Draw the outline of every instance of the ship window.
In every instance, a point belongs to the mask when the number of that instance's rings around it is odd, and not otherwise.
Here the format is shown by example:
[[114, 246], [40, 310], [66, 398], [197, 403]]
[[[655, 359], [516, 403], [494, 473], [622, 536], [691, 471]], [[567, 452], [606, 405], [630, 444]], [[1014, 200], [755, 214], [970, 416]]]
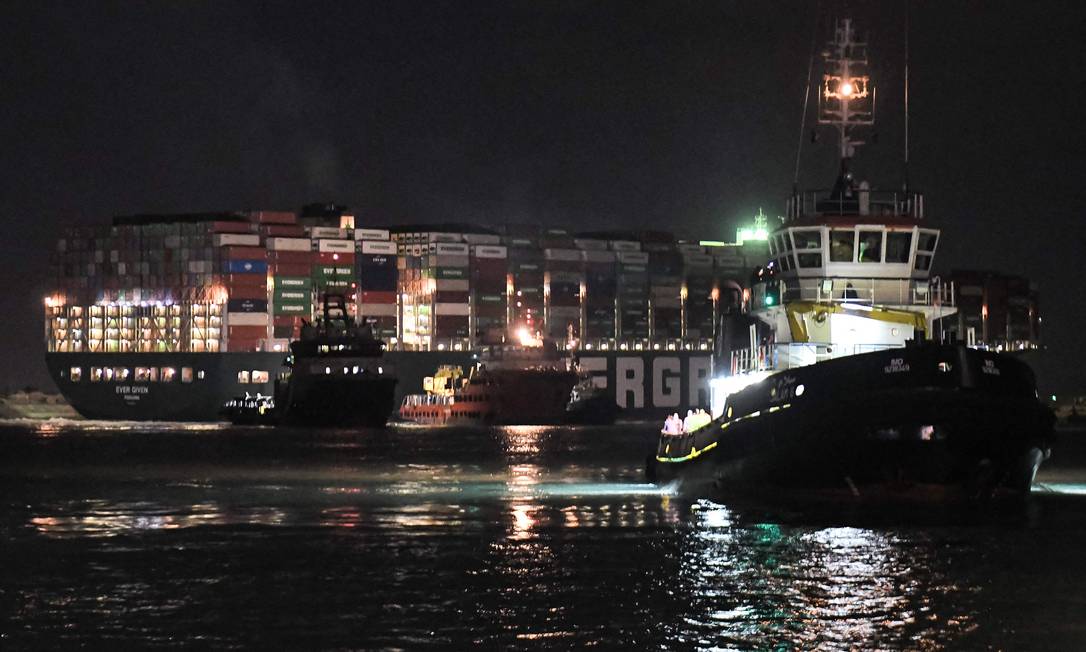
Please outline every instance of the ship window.
[[102, 368], [98, 367], [90, 367], [90, 382], [98, 382], [102, 380]]
[[160, 369], [160, 375], [162, 382], [171, 382], [175, 379], [176, 375], [176, 368], [170, 367], [164, 367]]
[[240, 384], [248, 384], [250, 381], [250, 375], [248, 370], [243, 370], [238, 372], [237, 381]]
[[804, 268], [820, 268], [822, 265], [822, 257], [821, 253], [798, 253], [797, 255], [799, 267]]
[[181, 383], [191, 383], [193, 380], [193, 369], [190, 367], [181, 367]]
[[852, 262], [854, 248], [855, 232], [851, 230], [832, 230], [830, 237], [830, 260], [833, 262]]
[[934, 252], [937, 241], [938, 232], [929, 232], [921, 231], [918, 238], [917, 249], [921, 251]]
[[69, 378], [71, 382], [80, 382], [82, 375], [82, 371], [81, 367], [71, 367], [69, 370]]
[[269, 372], [264, 370], [253, 370], [251, 373], [251, 383], [261, 384], [269, 382]]
[[117, 367], [113, 369], [113, 377], [116, 382], [123, 382], [127, 381], [131, 373], [129, 368], [125, 367]]
[[882, 246], [882, 231], [861, 231], [859, 235], [858, 248], [858, 261], [862, 263], [877, 263], [881, 262], [882, 254], [881, 250]]
[[918, 254], [916, 257], [915, 269], [923, 271], [929, 270], [931, 265], [931, 255], [922, 254]]
[[134, 377], [135, 382], [149, 382], [154, 380], [151, 373], [155, 371], [155, 368], [141, 367], [136, 367]]
[[200, 370], [198, 371], [197, 372], [197, 376], [196, 376], [198, 380], [202, 380], [206, 378], [206, 373], [204, 370]]
[[912, 238], [912, 232], [888, 232], [886, 244], [886, 263], [908, 263]]
[[795, 230], [791, 232], [796, 251], [811, 249], [821, 249], [822, 245], [821, 238], [821, 231], [817, 230]]

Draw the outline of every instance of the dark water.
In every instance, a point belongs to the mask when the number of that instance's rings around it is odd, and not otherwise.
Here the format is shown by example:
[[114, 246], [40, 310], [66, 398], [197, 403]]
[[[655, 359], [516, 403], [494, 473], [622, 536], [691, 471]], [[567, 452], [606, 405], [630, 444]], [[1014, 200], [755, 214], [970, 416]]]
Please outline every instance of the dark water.
[[73, 423], [0, 426], [0, 649], [44, 648], [251, 647], [266, 649], [570, 648], [685, 649], [1083, 649], [1086, 641], [1086, 484], [1086, 447], [1069, 434], [1028, 504], [952, 511], [820, 509], [816, 513], [675, 496], [643, 482], [643, 460], [653, 444], [655, 427], [450, 429], [397, 428], [355, 434]]

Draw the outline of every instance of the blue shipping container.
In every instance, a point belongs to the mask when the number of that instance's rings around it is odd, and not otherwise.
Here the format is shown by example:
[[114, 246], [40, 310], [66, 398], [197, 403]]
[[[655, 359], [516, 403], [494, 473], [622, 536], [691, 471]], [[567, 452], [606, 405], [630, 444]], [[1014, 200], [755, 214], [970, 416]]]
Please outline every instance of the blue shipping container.
[[264, 260], [230, 260], [224, 262], [225, 269], [226, 273], [237, 274], [242, 273], [267, 274], [267, 262]]

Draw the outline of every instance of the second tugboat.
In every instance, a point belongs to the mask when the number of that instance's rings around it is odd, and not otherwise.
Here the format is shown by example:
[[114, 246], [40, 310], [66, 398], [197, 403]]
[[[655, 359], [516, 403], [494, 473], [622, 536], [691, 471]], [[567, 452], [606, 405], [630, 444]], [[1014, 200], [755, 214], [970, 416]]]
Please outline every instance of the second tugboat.
[[873, 125], [873, 88], [867, 75], [866, 44], [855, 41], [851, 20], [839, 21], [825, 57], [825, 71], [819, 91], [820, 123], [835, 126], [840, 139], [841, 170], [833, 189], [793, 195], [787, 217], [770, 236], [771, 261], [755, 274], [745, 313], [726, 320], [711, 397], [714, 422], [692, 432], [663, 434], [648, 464], [648, 477], [660, 482], [682, 480], [684, 490], [701, 491], [714, 487], [763, 495], [779, 489], [789, 495], [936, 500], [1028, 493], [1039, 465], [1051, 453], [1054, 417], [1038, 399], [1033, 374], [1026, 364], [1010, 355], [926, 340], [929, 333], [939, 333], [939, 320], [954, 313], [952, 290], [929, 276], [939, 232], [924, 223], [922, 196], [912, 191], [880, 192], [855, 181], [849, 166], [857, 142], [849, 138], [852, 127]]
[[245, 396], [233, 399], [224, 406], [224, 412], [236, 424], [274, 424], [333, 427], [362, 426], [383, 427], [394, 407], [394, 394], [397, 378], [382, 359], [384, 343], [366, 330], [355, 325], [348, 315], [342, 295], [325, 294], [322, 301], [322, 314], [315, 324], [303, 327], [300, 338], [290, 343], [290, 355], [285, 362], [287, 369], [276, 378], [274, 398]]

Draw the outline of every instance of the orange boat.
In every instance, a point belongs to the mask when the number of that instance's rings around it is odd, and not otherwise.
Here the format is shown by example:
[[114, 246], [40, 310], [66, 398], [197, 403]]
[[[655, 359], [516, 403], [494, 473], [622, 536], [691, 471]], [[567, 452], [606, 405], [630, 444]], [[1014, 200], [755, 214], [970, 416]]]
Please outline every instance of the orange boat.
[[406, 395], [400, 409], [400, 416], [403, 420], [432, 425], [456, 424], [517, 425], [556, 424], [565, 422], [572, 390], [578, 379], [576, 371], [572, 369], [568, 358], [560, 354], [553, 341], [545, 340], [541, 346], [501, 345], [485, 348], [480, 355], [480, 360], [465, 378], [461, 368], [444, 366], [423, 382], [426, 394]]

